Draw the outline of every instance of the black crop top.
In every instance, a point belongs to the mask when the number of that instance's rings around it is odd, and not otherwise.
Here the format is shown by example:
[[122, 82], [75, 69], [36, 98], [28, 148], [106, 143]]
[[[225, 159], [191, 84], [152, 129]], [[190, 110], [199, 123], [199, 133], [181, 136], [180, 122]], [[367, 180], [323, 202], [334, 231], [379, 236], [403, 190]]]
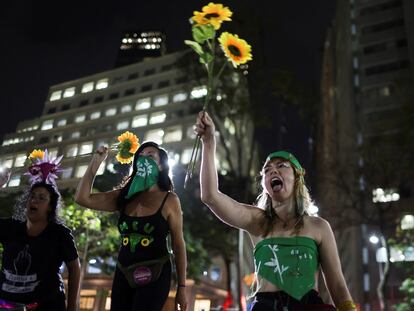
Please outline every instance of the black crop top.
[[168, 191], [158, 210], [154, 214], [147, 216], [130, 216], [125, 214], [124, 209], [121, 212], [118, 221], [118, 229], [121, 235], [121, 244], [118, 257], [118, 261], [124, 266], [128, 266], [135, 263], [162, 257], [168, 254], [167, 243], [167, 237], [169, 233], [169, 228], [167, 220], [162, 216], [162, 210], [169, 193]]

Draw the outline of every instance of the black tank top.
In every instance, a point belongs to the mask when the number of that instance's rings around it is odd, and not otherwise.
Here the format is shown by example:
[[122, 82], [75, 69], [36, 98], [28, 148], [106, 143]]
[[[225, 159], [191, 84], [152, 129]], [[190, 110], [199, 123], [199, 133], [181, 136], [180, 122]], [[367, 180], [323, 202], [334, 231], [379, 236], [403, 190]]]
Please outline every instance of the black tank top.
[[125, 208], [122, 209], [118, 221], [118, 227], [121, 237], [121, 244], [118, 257], [118, 261], [124, 266], [128, 266], [135, 263], [162, 257], [168, 254], [167, 243], [167, 237], [169, 233], [169, 228], [167, 220], [163, 217], [162, 212], [163, 207], [169, 194], [168, 191], [158, 210], [154, 214], [147, 216], [130, 216], [124, 213]]

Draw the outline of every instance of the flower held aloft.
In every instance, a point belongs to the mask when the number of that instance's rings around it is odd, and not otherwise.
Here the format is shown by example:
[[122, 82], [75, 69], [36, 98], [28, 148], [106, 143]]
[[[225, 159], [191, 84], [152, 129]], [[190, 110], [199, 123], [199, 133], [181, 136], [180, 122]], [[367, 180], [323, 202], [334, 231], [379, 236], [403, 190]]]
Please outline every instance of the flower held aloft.
[[123, 164], [127, 164], [131, 162], [136, 151], [138, 150], [139, 146], [139, 141], [138, 137], [134, 134], [128, 131], [127, 131], [117, 137], [119, 142], [116, 146], [116, 148], [118, 151], [116, 158], [119, 162]]
[[230, 11], [228, 7], [225, 7], [221, 4], [216, 4], [211, 2], [207, 6], [202, 7], [202, 12], [194, 11], [194, 15], [191, 20], [197, 24], [195, 25], [204, 25], [209, 24], [213, 26], [215, 30], [219, 29], [223, 21], [231, 21], [232, 12]]
[[232, 63], [234, 67], [236, 67], [241, 64], [243, 64], [252, 59], [251, 46], [244, 40], [239, 38], [238, 35], [234, 35], [227, 32], [223, 32], [219, 38], [220, 45], [228, 60]]
[[29, 175], [31, 184], [40, 182], [44, 182], [49, 184], [56, 185], [56, 181], [55, 181], [58, 177], [57, 175], [63, 171], [60, 167], [63, 156], [55, 157], [50, 156], [47, 149], [43, 151], [39, 149], [35, 149], [29, 154], [28, 158], [31, 162], [33, 164], [29, 166], [28, 172], [23, 175]]

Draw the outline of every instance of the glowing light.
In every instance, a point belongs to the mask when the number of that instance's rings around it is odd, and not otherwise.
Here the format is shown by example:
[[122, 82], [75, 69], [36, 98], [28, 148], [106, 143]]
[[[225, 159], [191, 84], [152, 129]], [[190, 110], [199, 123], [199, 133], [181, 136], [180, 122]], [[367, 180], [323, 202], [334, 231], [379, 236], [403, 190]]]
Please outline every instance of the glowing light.
[[369, 238], [370, 243], [374, 244], [378, 244], [379, 240], [379, 238], [375, 235], [371, 235]]

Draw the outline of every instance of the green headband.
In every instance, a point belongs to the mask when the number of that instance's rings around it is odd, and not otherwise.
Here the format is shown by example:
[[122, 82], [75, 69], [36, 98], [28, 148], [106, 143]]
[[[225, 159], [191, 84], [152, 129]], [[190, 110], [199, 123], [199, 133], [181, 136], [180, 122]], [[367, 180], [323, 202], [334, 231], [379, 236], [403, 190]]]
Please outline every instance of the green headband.
[[290, 161], [300, 172], [304, 172], [304, 170], [299, 162], [294, 155], [288, 152], [284, 151], [277, 151], [268, 155], [266, 162], [272, 159], [277, 158], [281, 158]]

